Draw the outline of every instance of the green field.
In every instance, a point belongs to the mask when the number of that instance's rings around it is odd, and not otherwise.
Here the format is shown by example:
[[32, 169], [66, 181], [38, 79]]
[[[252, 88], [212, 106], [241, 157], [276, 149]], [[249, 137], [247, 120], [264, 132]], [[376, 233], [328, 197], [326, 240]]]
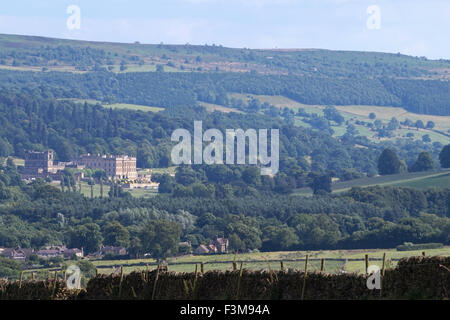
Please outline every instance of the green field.
[[16, 166], [24, 166], [25, 164], [25, 160], [20, 158], [12, 157], [13, 161]]
[[[407, 251], [397, 251], [394, 249], [369, 249], [365, 250], [334, 250], [312, 251], [272, 252], [263, 252], [239, 254], [235, 256], [234, 254], [198, 256], [190, 255], [177, 258], [168, 259], [169, 270], [177, 272], [194, 272], [197, 264], [198, 269], [203, 261], [205, 271], [214, 270], [232, 270], [232, 263], [235, 259], [239, 266], [242, 261], [244, 268], [255, 270], [265, 269], [280, 270], [282, 260], [285, 268], [303, 270], [305, 266], [305, 259], [307, 254], [309, 258], [308, 270], [312, 271], [316, 271], [320, 270], [321, 259], [325, 258], [325, 271], [331, 273], [337, 273], [342, 271], [362, 273], [365, 269], [365, 255], [368, 254], [370, 263], [381, 267], [383, 254], [386, 253], [386, 262], [388, 267], [394, 267], [400, 258], [414, 256], [421, 256], [423, 250]], [[152, 259], [134, 259], [132, 260], [104, 260], [93, 261], [100, 273], [108, 274], [117, 271], [122, 265], [126, 274], [136, 270], [156, 269], [156, 262]], [[450, 256], [450, 246], [439, 249], [433, 249], [425, 250], [427, 256]], [[356, 259], [359, 261], [348, 261], [351, 259]], [[326, 260], [328, 259], [335, 259], [338, 261]]]
[[242, 113], [242, 112], [236, 109], [225, 107], [220, 105], [203, 102], [199, 102], [199, 105], [203, 106], [207, 110], [211, 112], [216, 111], [218, 111], [226, 113], [233, 112]]
[[[128, 192], [134, 197], [140, 198], [143, 197], [151, 197], [156, 195], [157, 191], [149, 189], [132, 189], [130, 190], [126, 189], [124, 190]], [[86, 197], [90, 198], [91, 196], [91, 186], [90, 186], [85, 182], [81, 182], [81, 193]], [[95, 184], [93, 188], [93, 196], [96, 197], [100, 197], [101, 193], [101, 188], [99, 184]], [[110, 189], [110, 186], [104, 184], [103, 189], [103, 197], [108, 197], [108, 193]], [[77, 184], [77, 191], [79, 187]]]
[[[425, 189], [432, 187], [439, 188], [450, 188], [450, 174], [448, 170], [445, 171], [435, 172], [434, 171], [428, 172], [404, 173], [384, 176], [369, 177], [347, 181], [332, 183], [332, 192], [344, 192], [349, 190], [354, 187], [385, 186], [390, 186], [411, 187]], [[293, 195], [311, 195], [313, 191], [309, 188], [302, 188], [295, 191]]]
[[[402, 108], [390, 107], [367, 106], [361, 105], [355, 106], [350, 105], [348, 106], [336, 106], [336, 108], [341, 114], [345, 120], [354, 125], [359, 134], [366, 137], [370, 140], [376, 142], [383, 140], [394, 140], [399, 139], [422, 140], [423, 135], [429, 135], [432, 142], [439, 142], [445, 145], [450, 143], [450, 137], [440, 132], [446, 133], [450, 128], [450, 116], [440, 116], [424, 115], [411, 113]], [[274, 96], [234, 93], [228, 97], [239, 99], [247, 103], [252, 99], [256, 99], [263, 103], [265, 102], [279, 108], [288, 108], [297, 112], [300, 108], [309, 113], [323, 116], [324, 105], [308, 105], [300, 103], [283, 96]], [[394, 131], [393, 137], [380, 139], [376, 136], [376, 132], [371, 130], [367, 127], [356, 123], [358, 121], [370, 122], [372, 123], [377, 119], [381, 120], [383, 124], [386, 124], [394, 117], [401, 121], [408, 119], [414, 122], [421, 119], [425, 124], [429, 121], [433, 121], [436, 125], [433, 130], [402, 127]], [[334, 132], [333, 136], [338, 137], [346, 134], [346, 126], [331, 125]], [[309, 124], [303, 121], [303, 117], [295, 116], [295, 125], [310, 128]], [[369, 116], [373, 112], [376, 116], [375, 120], [370, 119]], [[407, 137], [407, 134], [413, 134], [413, 137]]]
[[67, 100], [76, 103], [84, 104], [85, 102], [89, 104], [99, 104], [106, 108], [117, 109], [126, 109], [135, 111], [154, 112], [159, 112], [164, 110], [164, 108], [158, 107], [131, 104], [123, 103], [107, 104], [97, 100], [89, 99], [78, 99], [72, 98], [74, 99], [58, 99], [61, 100]]
[[[86, 183], [87, 182], [81, 182], [81, 193], [86, 197], [91, 197], [91, 186]], [[93, 196], [96, 197], [100, 197], [101, 193], [100, 189], [101, 189], [100, 185], [99, 184], [95, 184], [93, 187]], [[106, 185], [103, 185], [103, 197], [108, 197], [108, 193], [110, 189], [110, 186]], [[77, 184], [77, 191], [79, 187]]]
[[116, 103], [118, 104], [104, 104], [102, 105], [106, 108], [119, 109], [126, 109], [135, 111], [154, 112], [159, 112], [164, 110], [164, 108], [147, 106], [142, 105], [138, 105], [121, 103]]
[[449, 188], [450, 190], [450, 173], [447, 174], [446, 174], [435, 176], [426, 177], [419, 179], [410, 181], [400, 182], [392, 184], [392, 186], [407, 187], [409, 187], [421, 189], [425, 189], [434, 187], [443, 188]]
[[[336, 183], [333, 189], [335, 191], [344, 191], [349, 189], [353, 187], [364, 187], [377, 185], [382, 186], [396, 186], [400, 185], [405, 186], [411, 186], [412, 184], [421, 185], [424, 180], [433, 179], [434, 181], [445, 180], [449, 178], [449, 174], [447, 170], [443, 172], [428, 172], [406, 173], [397, 174], [393, 175], [379, 176], [371, 178], [367, 178], [357, 179], [349, 181]], [[436, 184], [432, 187], [443, 188], [446, 186]]]
[[164, 168], [160, 168], [142, 169], [138, 170], [138, 174], [175, 174], [177, 166], [170, 166], [172, 167]]
[[[449, 79], [448, 64], [445, 60], [425, 60], [417, 57], [395, 54], [375, 52], [338, 51], [315, 49], [261, 49], [229, 48], [217, 44], [207, 45], [194, 45], [186, 44], [180, 45], [128, 43], [121, 43], [94, 41], [85, 41], [31, 36], [0, 34], [0, 47], [3, 53], [14, 52], [20, 65], [13, 67], [11, 56], [3, 67], [18, 70], [29, 70], [40, 71], [44, 66], [50, 71], [60, 71], [77, 72], [74, 61], [60, 60], [37, 62], [30, 63], [19, 58], [23, 55], [28, 58], [38, 50], [45, 47], [53, 48], [61, 46], [69, 46], [76, 49], [87, 48], [104, 51], [109, 60], [102, 62], [101, 66], [105, 68], [112, 67], [113, 72], [152, 72], [156, 70], [156, 65], [164, 65], [165, 71], [226, 72], [249, 72], [253, 71], [265, 74], [285, 74], [292, 73], [303, 76], [308, 75], [327, 75], [334, 70], [344, 71], [344, 75], [353, 74], [355, 62], [363, 63], [371, 69], [377, 70], [371, 72], [378, 74], [378, 65], [382, 62], [382, 68], [388, 70], [399, 65], [417, 72], [420, 79]], [[267, 64], [268, 59], [282, 60], [282, 64]], [[311, 63], [298, 63], [297, 57], [305, 59]], [[127, 66], [126, 70], [120, 71], [120, 66], [123, 62]], [[250, 52], [253, 59], [247, 58]]]
[[303, 104], [283, 96], [279, 96], [259, 95], [251, 94], [233, 93], [228, 95], [229, 97], [239, 99], [247, 103], [251, 100], [254, 99], [258, 100], [262, 103], [266, 102], [276, 107], [281, 108], [288, 108], [297, 111], [301, 108], [310, 113], [316, 113], [322, 116], [323, 112], [324, 106], [318, 105], [309, 105]]

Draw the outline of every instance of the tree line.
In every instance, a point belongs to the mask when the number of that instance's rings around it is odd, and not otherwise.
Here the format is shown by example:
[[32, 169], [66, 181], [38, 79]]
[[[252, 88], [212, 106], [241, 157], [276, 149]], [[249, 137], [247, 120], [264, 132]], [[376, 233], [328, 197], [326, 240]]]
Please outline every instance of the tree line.
[[449, 85], [447, 81], [431, 80], [403, 80], [387, 78], [365, 78], [356, 80], [349, 78], [334, 78], [314, 76], [276, 75], [263, 75], [255, 73], [224, 73], [174, 72], [126, 73], [116, 74], [111, 72], [99, 71], [80, 74], [57, 72], [36, 73], [1, 70], [0, 75], [0, 86], [10, 88], [18, 88], [33, 95], [46, 97], [94, 99], [105, 102], [117, 102], [164, 107], [194, 105], [198, 100], [232, 107], [226, 93], [234, 92], [267, 95], [283, 95], [301, 103], [325, 105], [369, 105], [403, 107], [409, 111], [417, 113], [441, 115], [450, 115], [449, 94]]

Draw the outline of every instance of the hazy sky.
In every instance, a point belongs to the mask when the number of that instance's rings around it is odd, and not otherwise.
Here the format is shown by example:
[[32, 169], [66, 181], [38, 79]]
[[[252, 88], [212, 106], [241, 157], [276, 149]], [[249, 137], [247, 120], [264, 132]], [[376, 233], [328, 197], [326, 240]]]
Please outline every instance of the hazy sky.
[[[75, 39], [126, 42], [186, 44], [219, 44], [230, 47], [263, 48], [316, 48], [371, 51], [399, 52], [416, 56], [450, 59], [450, 0], [227, 0], [6, 0], [2, 0], [0, 11], [0, 33], [35, 35]], [[80, 29], [69, 30], [66, 22], [72, 14], [66, 12], [71, 4], [80, 8]]]

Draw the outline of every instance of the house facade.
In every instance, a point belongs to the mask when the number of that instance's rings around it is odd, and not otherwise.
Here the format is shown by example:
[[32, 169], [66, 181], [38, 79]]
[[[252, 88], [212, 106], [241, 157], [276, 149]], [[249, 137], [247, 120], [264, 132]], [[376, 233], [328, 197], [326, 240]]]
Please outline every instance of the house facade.
[[121, 179], [123, 178], [130, 179], [135, 179], [138, 177], [136, 165], [136, 158], [126, 155], [97, 155], [85, 154], [70, 162], [56, 162], [54, 159], [54, 154], [52, 150], [42, 152], [34, 151], [29, 151], [25, 152], [25, 164], [20, 172], [23, 179], [44, 178], [49, 177], [55, 180], [59, 180], [65, 168], [73, 168], [82, 169], [86, 167], [104, 170], [109, 177]]
[[126, 155], [121, 156], [113, 155], [95, 155], [87, 154], [81, 156], [77, 159], [75, 161], [78, 165], [95, 169], [99, 169], [104, 170], [109, 177], [121, 179], [123, 178], [130, 179], [135, 179], [138, 177], [136, 165], [136, 158]]
[[65, 259], [71, 259], [75, 256], [79, 258], [83, 258], [84, 254], [83, 249], [76, 249], [78, 248], [69, 249], [65, 246], [48, 246], [44, 248], [36, 251], [33, 249], [11, 248], [0, 248], [0, 256], [15, 260], [24, 261], [32, 255], [36, 255], [40, 258], [48, 259], [56, 257], [62, 257]]
[[96, 256], [103, 256], [109, 254], [115, 256], [124, 256], [128, 254], [128, 251], [123, 247], [107, 246], [103, 246], [93, 255]]
[[0, 255], [10, 259], [21, 261], [23, 261], [27, 259], [30, 255], [34, 254], [34, 250], [30, 249], [23, 249], [19, 247], [15, 248], [0, 248]]
[[229, 241], [227, 238], [221, 237], [217, 237], [211, 241], [208, 245], [201, 245], [197, 247], [194, 251], [194, 254], [200, 255], [209, 254], [219, 254], [217, 253], [223, 254], [228, 253], [229, 249]]

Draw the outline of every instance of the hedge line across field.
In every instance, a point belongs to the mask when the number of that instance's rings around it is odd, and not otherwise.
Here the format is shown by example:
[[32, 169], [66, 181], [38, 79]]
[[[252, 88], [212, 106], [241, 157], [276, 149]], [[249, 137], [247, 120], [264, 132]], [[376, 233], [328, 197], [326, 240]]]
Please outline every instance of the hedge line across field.
[[292, 270], [278, 271], [251, 271], [244, 269], [224, 272], [214, 271], [191, 273], [182, 273], [150, 271], [136, 272], [126, 275], [99, 275], [89, 281], [86, 288], [81, 290], [68, 290], [62, 281], [20, 282], [0, 281], [0, 299], [84, 299], [97, 300], [101, 299], [148, 300], [226, 300], [230, 299], [251, 300], [298, 300], [302, 298], [306, 300], [341, 299], [447, 299], [450, 288], [450, 257], [412, 257], [400, 260], [396, 268], [385, 270], [381, 290], [368, 290], [367, 285], [367, 276], [353, 273], [341, 274], [330, 274], [322, 272], [305, 273], [301, 271]]

